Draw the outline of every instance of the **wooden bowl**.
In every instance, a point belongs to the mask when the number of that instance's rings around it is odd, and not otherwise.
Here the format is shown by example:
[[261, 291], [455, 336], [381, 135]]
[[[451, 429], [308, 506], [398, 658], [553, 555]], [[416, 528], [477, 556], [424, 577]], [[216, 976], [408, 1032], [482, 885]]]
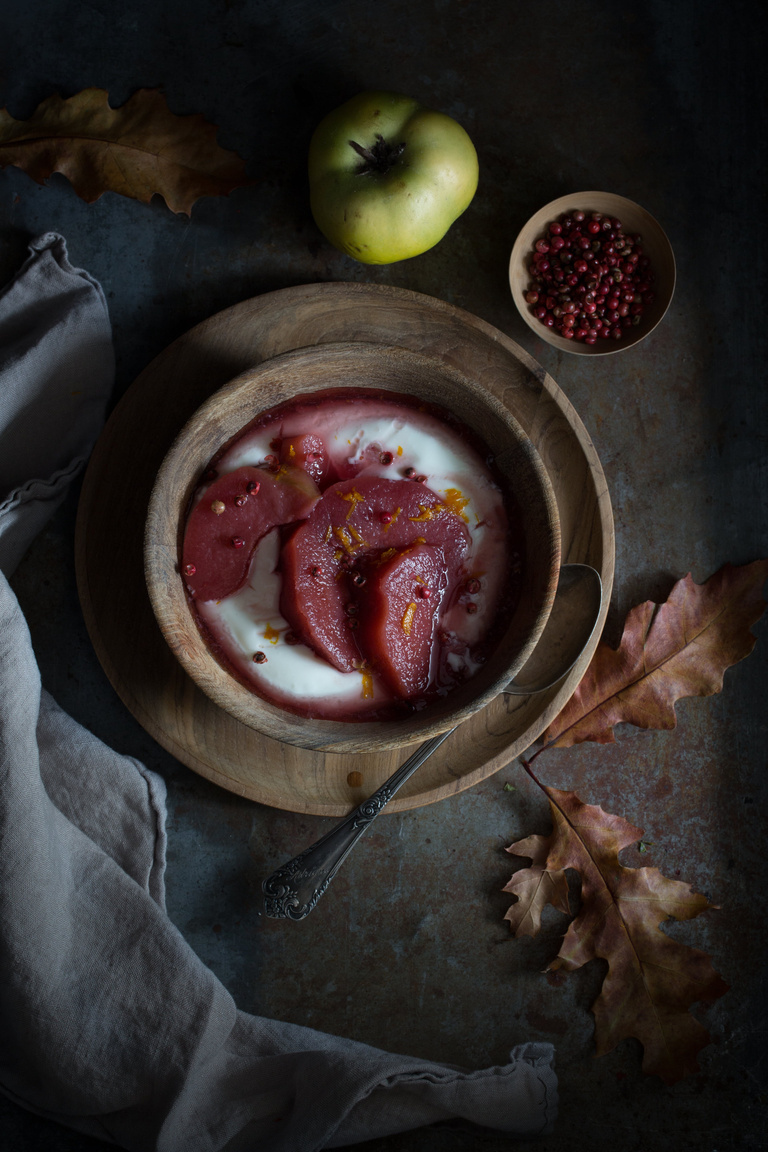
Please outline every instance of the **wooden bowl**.
[[[512, 250], [509, 267], [509, 278], [513, 299], [522, 317], [534, 333], [548, 344], [567, 352], [586, 356], [607, 355], [625, 350], [637, 344], [653, 331], [665, 315], [673, 296], [676, 278], [675, 260], [668, 238], [656, 220], [641, 206], [621, 196], [605, 192], [587, 191], [561, 197], [546, 205], [531, 217], [519, 233]], [[592, 345], [565, 338], [546, 326], [533, 315], [532, 308], [525, 300], [525, 294], [532, 282], [529, 267], [536, 240], [544, 235], [549, 225], [565, 212], [579, 209], [588, 214], [597, 212], [620, 219], [625, 233], [641, 234], [645, 253], [650, 259], [654, 277], [655, 301], [646, 308], [639, 325], [625, 331], [621, 340], [599, 340]]]
[[[164, 638], [187, 673], [217, 705], [246, 725], [278, 740], [306, 748], [338, 752], [372, 752], [414, 743], [450, 729], [484, 707], [526, 662], [546, 624], [556, 589], [560, 562], [560, 535], [556, 499], [545, 470], [533, 446], [513, 416], [482, 386], [439, 361], [393, 346], [358, 343], [317, 345], [278, 356], [239, 376], [211, 396], [184, 426], [162, 463], [151, 494], [145, 532], [145, 575], [151, 604]], [[482, 438], [522, 509], [527, 561], [521, 600], [494, 652], [480, 671], [445, 697], [401, 721], [344, 722], [305, 718], [272, 704], [244, 687], [212, 654], [198, 628], [178, 570], [184, 526], [192, 493], [211, 457], [260, 414], [293, 397], [325, 388], [370, 388], [416, 396], [450, 411]]]

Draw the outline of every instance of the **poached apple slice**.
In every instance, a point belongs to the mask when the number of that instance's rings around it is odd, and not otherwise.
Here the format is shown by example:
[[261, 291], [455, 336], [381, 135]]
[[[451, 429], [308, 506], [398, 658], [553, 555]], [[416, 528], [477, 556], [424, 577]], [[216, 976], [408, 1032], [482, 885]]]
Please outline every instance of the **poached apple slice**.
[[182, 573], [189, 593], [198, 601], [220, 600], [240, 589], [246, 581], [252, 556], [259, 540], [275, 527], [290, 524], [307, 516], [320, 496], [319, 488], [305, 470], [285, 463], [275, 470], [245, 466], [219, 477], [208, 486], [191, 511], [185, 531], [182, 560]]
[[347, 673], [361, 665], [361, 651], [356, 639], [358, 624], [355, 606], [366, 590], [356, 582], [368, 578], [369, 565], [419, 544], [429, 544], [441, 550], [444, 563], [447, 597], [466, 574], [463, 561], [469, 547], [469, 533], [461, 516], [449, 509], [436, 493], [414, 480], [392, 480], [374, 476], [360, 476], [330, 486], [305, 520], [284, 544], [281, 555], [282, 589], [280, 611], [300, 640], [339, 670]]
[[357, 639], [361, 652], [392, 693], [406, 700], [425, 691], [431, 681], [435, 634], [442, 601], [448, 584], [443, 549], [427, 544], [417, 544], [372, 567], [359, 597]]
[[328, 453], [324, 442], [321, 437], [313, 433], [285, 437], [281, 439], [280, 450], [280, 459], [281, 463], [294, 466], [303, 470], [318, 484], [322, 483], [329, 469], [329, 462]]

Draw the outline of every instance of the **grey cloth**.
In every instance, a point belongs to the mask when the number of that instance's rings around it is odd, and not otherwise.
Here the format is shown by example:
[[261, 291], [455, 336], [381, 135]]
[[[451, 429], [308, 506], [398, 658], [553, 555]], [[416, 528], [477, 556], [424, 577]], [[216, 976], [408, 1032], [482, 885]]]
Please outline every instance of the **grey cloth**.
[[[26, 622], [5, 576], [0, 578], [0, 1089], [27, 1109], [128, 1149], [163, 1152], [301, 1152], [351, 1144], [456, 1116], [523, 1137], [551, 1131], [558, 1098], [550, 1045], [531, 1043], [515, 1048], [507, 1065], [473, 1072], [396, 1055], [300, 1026], [262, 1019], [238, 1010], [229, 993], [190, 948], [164, 912], [165, 788], [162, 779], [131, 758], [119, 756], [67, 716], [42, 688]], [[63, 238], [50, 233], [33, 242], [29, 261], [0, 297], [0, 566], [8, 575], [81, 466], [100, 425], [113, 374], [111, 335], [104, 294], [93, 278], [69, 265]]]

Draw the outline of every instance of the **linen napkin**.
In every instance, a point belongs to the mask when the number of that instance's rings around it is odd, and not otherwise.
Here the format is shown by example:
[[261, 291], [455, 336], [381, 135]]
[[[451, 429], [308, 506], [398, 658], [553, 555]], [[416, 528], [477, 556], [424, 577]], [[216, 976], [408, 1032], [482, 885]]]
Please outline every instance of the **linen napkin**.
[[98, 282], [69, 263], [64, 238], [51, 232], [31, 242], [29, 260], [0, 295], [0, 569], [0, 714], [0, 1088], [19, 1105], [77, 1130], [137, 1152], [239, 1152], [257, 1147], [265, 1152], [304, 1152], [343, 1146], [457, 1117], [523, 1137], [551, 1131], [556, 1115], [557, 1091], [550, 1044], [528, 1043], [514, 1048], [508, 1064], [475, 1072], [398, 1055], [292, 1024], [259, 1018], [238, 1010], [231, 996], [191, 949], [164, 912], [165, 786], [160, 777], [129, 757], [119, 756], [64, 713], [42, 687], [25, 620], [7, 579], [27, 546], [63, 497], [98, 432], [114, 375], [111, 332], [106, 302]]

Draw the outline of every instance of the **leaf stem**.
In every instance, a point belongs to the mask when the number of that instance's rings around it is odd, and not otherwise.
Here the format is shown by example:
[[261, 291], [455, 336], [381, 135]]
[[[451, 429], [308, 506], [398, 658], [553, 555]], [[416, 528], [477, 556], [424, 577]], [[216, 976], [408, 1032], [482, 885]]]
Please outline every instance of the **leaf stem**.
[[540, 752], [536, 752], [529, 760], [522, 756], [519, 758], [522, 766], [532, 780], [538, 787], [544, 791], [545, 787], [532, 770], [531, 765], [532, 762]]

